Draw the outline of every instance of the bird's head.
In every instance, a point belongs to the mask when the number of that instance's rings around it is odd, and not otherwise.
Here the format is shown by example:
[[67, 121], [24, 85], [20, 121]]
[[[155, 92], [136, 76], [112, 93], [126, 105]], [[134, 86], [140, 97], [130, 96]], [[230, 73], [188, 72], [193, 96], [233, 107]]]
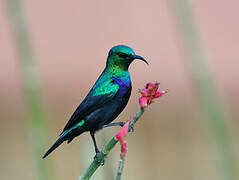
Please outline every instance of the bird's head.
[[130, 64], [136, 59], [142, 60], [143, 61], [148, 64], [148, 62], [142, 57], [138, 55], [136, 55], [132, 48], [129, 47], [124, 45], [118, 45], [113, 47], [112, 47], [110, 51], [109, 52], [107, 60], [107, 66], [110, 67], [114, 68], [118, 68], [122, 69], [127, 70]]

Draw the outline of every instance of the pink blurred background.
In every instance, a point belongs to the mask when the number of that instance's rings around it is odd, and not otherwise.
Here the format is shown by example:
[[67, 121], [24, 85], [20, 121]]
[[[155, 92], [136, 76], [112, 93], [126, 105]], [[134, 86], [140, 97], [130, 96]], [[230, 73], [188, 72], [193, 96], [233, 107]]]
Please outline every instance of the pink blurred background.
[[[39, 1], [22, 0], [22, 2], [42, 87], [43, 99], [48, 116], [48, 124], [50, 133], [46, 148], [54, 141], [76, 107], [81, 101], [89, 90], [104, 67], [108, 51], [113, 45], [124, 44], [131, 46], [136, 53], [146, 58], [150, 64], [150, 67], [140, 62], [134, 62], [130, 68], [133, 85], [132, 96], [127, 107], [118, 119], [125, 120], [132, 116], [138, 109], [137, 98], [137, 89], [143, 87], [147, 81], [160, 81], [163, 89], [169, 89], [169, 93], [151, 106], [137, 125], [134, 134], [127, 137], [128, 145], [128, 152], [123, 179], [160, 179], [169, 180], [173, 179], [182, 180], [220, 179], [217, 166], [217, 159], [214, 155], [216, 150], [211, 145], [210, 130], [204, 120], [199, 117], [190, 75], [184, 53], [182, 41], [178, 28], [177, 20], [170, 1], [163, 0], [157, 1], [68, 1], [45, 0]], [[36, 179], [34, 162], [29, 142], [31, 138], [27, 131], [26, 116], [21, 70], [15, 43], [14, 33], [8, 16], [7, 3], [3, 0], [0, 3], [0, 85], [0, 111], [1, 115], [0, 138], [1, 145], [0, 152], [0, 179]], [[238, 162], [238, 132], [239, 80], [239, 50], [239, 26], [238, 15], [239, 1], [230, 1], [202, 0], [200, 1], [190, 1], [204, 50], [207, 56], [209, 67], [231, 119], [228, 123], [233, 135], [233, 142], [237, 153], [235, 158]], [[63, 145], [50, 156], [56, 179], [76, 179], [92, 160], [94, 150], [89, 134], [85, 134], [68, 145]], [[112, 166], [114, 176], [119, 157], [119, 147], [117, 147], [109, 157], [106, 165], [98, 171], [104, 171], [107, 167]], [[106, 138], [102, 141], [102, 145], [116, 132], [117, 128], [98, 133], [97, 139]], [[87, 158], [83, 164], [81, 150], [88, 146], [89, 154], [83, 152]], [[105, 175], [105, 179], [112, 179], [110, 175]], [[97, 179], [97, 175], [93, 178]]]

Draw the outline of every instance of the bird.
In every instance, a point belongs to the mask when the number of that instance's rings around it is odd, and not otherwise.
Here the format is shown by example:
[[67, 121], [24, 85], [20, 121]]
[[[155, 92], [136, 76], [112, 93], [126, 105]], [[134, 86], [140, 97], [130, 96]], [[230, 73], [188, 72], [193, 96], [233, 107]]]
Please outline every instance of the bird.
[[116, 45], [110, 49], [107, 59], [105, 68], [85, 98], [81, 103], [76, 109], [69, 120], [66, 124], [60, 136], [44, 155], [42, 158], [45, 158], [53, 151], [65, 141], [69, 143], [76, 137], [85, 132], [90, 132], [91, 138], [92, 138], [96, 154], [100, 152], [96, 142], [95, 136], [95, 132], [106, 127], [115, 126], [119, 125], [123, 127], [124, 122], [111, 123], [123, 110], [127, 104], [129, 100], [131, 94], [132, 86], [131, 80], [128, 68], [132, 62], [136, 59], [141, 60], [148, 64], [148, 62], [142, 56], [136, 55], [134, 51], [131, 47], [124, 45]]

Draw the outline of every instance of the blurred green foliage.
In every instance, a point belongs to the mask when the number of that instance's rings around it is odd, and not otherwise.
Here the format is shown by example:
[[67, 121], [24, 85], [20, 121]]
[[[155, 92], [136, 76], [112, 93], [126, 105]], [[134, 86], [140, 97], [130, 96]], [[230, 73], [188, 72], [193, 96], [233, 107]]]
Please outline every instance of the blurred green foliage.
[[232, 135], [230, 131], [228, 126], [228, 122], [231, 122], [230, 117], [228, 116], [226, 108], [218, 92], [214, 81], [210, 73], [207, 60], [200, 38], [198, 34], [197, 29], [193, 15], [192, 8], [187, 0], [172, 0], [173, 9], [175, 13], [176, 21], [178, 25], [180, 31], [185, 52], [187, 59], [188, 67], [191, 74], [192, 82], [192, 86], [194, 87], [195, 95], [196, 100], [198, 103], [199, 112], [201, 112], [201, 118], [205, 119], [213, 133], [215, 137], [212, 137], [216, 143], [215, 145], [218, 150], [218, 154], [215, 154], [220, 161], [221, 170], [221, 174], [224, 180], [235, 180], [239, 179], [238, 172], [238, 166], [236, 160], [236, 153], [234, 152], [235, 148], [232, 141]]
[[29, 131], [32, 137], [30, 144], [34, 154], [34, 157], [38, 171], [37, 176], [40, 180], [48, 180], [52, 179], [52, 168], [50, 168], [49, 160], [44, 161], [41, 159], [42, 155], [45, 150], [47, 139], [47, 125], [46, 116], [44, 110], [44, 106], [42, 102], [41, 86], [39, 81], [38, 72], [35, 63], [35, 59], [29, 36], [25, 19], [20, 0], [8, 0], [8, 10], [11, 23], [15, 34], [16, 42], [16, 48], [18, 52], [20, 62], [22, 74], [23, 85], [25, 93], [25, 101], [27, 106], [28, 114], [28, 120], [27, 124], [30, 124]]

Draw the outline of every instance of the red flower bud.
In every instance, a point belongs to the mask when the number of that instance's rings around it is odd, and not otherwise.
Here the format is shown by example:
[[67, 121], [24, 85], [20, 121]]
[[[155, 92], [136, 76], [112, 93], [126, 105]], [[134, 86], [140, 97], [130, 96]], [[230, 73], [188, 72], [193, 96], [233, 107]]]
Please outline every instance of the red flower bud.
[[149, 89], [142, 89], [144, 90], [140, 91], [141, 95], [145, 97], [151, 97], [152, 93]]
[[148, 106], [148, 98], [143, 96], [142, 95], [139, 99], [139, 103], [142, 108], [144, 108]]
[[121, 144], [121, 156], [124, 157], [125, 157], [127, 150], [127, 145], [126, 141], [123, 141]]
[[153, 99], [157, 98], [163, 95], [169, 91], [165, 90], [167, 91], [160, 91], [158, 90], [159, 86], [159, 83], [158, 82], [154, 83], [149, 82], [149, 84], [148, 82], [143, 90], [139, 90], [140, 94], [141, 92], [141, 97], [139, 98], [139, 102], [140, 106], [144, 108], [148, 106], [148, 104], [150, 104], [154, 102]]

